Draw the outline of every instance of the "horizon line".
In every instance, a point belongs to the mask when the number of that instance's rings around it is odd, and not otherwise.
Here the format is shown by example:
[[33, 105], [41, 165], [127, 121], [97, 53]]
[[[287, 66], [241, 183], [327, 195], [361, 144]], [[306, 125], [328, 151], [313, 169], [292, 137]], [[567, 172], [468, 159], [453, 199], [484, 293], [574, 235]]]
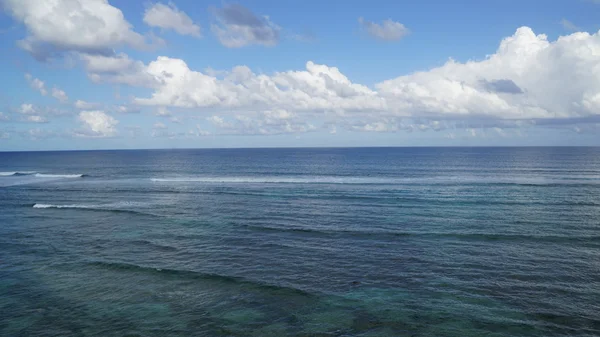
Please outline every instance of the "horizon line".
[[414, 145], [410, 146], [312, 146], [268, 147], [186, 147], [164, 148], [115, 148], [93, 149], [62, 149], [40, 150], [0, 150], [0, 153], [20, 153], [55, 152], [80, 152], [103, 151], [153, 151], [176, 150], [258, 150], [297, 149], [368, 149], [387, 148], [391, 149], [432, 148], [484, 148], [595, 148], [600, 147], [600, 145], [517, 145], [505, 146], [501, 145], [463, 146], [435, 146]]

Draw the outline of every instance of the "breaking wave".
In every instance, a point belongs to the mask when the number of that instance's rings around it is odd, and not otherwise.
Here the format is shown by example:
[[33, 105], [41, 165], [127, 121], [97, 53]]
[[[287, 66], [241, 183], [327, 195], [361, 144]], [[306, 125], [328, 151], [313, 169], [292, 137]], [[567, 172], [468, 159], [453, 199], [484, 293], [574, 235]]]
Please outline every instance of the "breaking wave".
[[68, 204], [63, 205], [36, 203], [31, 207], [41, 209], [75, 209], [87, 211], [105, 212], [118, 213], [125, 213], [143, 215], [157, 217], [161, 216], [156, 214], [145, 212], [143, 210], [131, 209], [131, 207], [135, 207], [137, 204], [135, 203], [123, 202], [121, 203], [98, 205]]
[[34, 171], [14, 171], [12, 172], [0, 172], [0, 176], [6, 177], [9, 176], [20, 176], [36, 174], [36, 172]]
[[83, 174], [45, 174], [37, 173], [36, 172], [35, 177], [44, 178], [82, 178], [86, 176]]

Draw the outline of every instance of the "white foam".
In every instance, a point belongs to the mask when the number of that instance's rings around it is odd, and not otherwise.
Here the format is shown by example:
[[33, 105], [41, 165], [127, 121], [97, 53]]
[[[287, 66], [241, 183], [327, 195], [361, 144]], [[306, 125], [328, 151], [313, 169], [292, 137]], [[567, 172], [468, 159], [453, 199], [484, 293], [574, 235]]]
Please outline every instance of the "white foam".
[[52, 208], [83, 208], [85, 209], [94, 207], [89, 206], [73, 204], [71, 205], [61, 205], [43, 204], [39, 204], [37, 203], [33, 205], [33, 208], [39, 208], [43, 209]]
[[85, 175], [81, 174], [43, 174], [37, 173], [36, 172], [35, 177], [42, 178], [81, 178]]
[[37, 173], [34, 171], [14, 171], [10, 172], [0, 172], [0, 176], [8, 176], [25, 175], [31, 175]]

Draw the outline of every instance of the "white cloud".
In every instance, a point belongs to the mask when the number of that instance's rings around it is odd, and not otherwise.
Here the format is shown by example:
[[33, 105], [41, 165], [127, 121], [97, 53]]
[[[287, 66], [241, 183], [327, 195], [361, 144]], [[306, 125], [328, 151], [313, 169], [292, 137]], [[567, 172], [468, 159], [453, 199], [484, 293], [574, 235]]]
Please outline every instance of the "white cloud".
[[0, 139], [8, 139], [10, 138], [10, 134], [8, 132], [0, 131]]
[[11, 119], [7, 116], [7, 115], [2, 112], [0, 112], [0, 121], [7, 121]]
[[43, 60], [55, 53], [70, 51], [89, 53], [110, 54], [115, 47], [126, 46], [143, 49], [146, 45], [145, 37], [132, 30], [131, 24], [125, 19], [121, 10], [109, 4], [107, 0], [0, 0], [7, 11], [18, 21], [23, 23], [27, 29], [28, 34], [26, 38], [19, 41], [19, 45], [38, 59]]
[[38, 78], [34, 78], [29, 74], [25, 74], [26, 79], [29, 83], [32, 88], [40, 92], [43, 96], [47, 96], [47, 91], [45, 87], [45, 83], [39, 79]]
[[55, 87], [52, 91], [52, 96], [61, 102], [64, 103], [68, 101], [68, 97], [66, 93], [62, 90], [59, 89]]
[[170, 106], [186, 108], [218, 107], [238, 110], [261, 109], [300, 111], [346, 110], [380, 110], [385, 108], [385, 100], [365, 86], [353, 83], [336, 68], [307, 62], [306, 71], [292, 71], [277, 73], [271, 76], [255, 74], [245, 66], [235, 67], [225, 78], [221, 79], [191, 70], [183, 60], [159, 56], [156, 61], [151, 62], [141, 76], [151, 75], [159, 84], [151, 98], [136, 98], [133, 102], [143, 105]]
[[22, 114], [31, 114], [36, 113], [36, 108], [32, 105], [34, 104], [25, 103], [21, 105], [19, 111]]
[[33, 116], [28, 116], [26, 119], [27, 122], [36, 123], [46, 123], [48, 122], [47, 119], [41, 116], [35, 115], [31, 115]]
[[75, 108], [83, 110], [86, 110], [98, 108], [100, 105], [101, 104], [88, 102], [81, 100], [77, 100], [74, 104]]
[[218, 23], [211, 25], [211, 30], [224, 46], [230, 48], [238, 48], [254, 44], [268, 46], [276, 45], [279, 41], [281, 28], [269, 20], [269, 16], [258, 17], [250, 10], [238, 4], [231, 4], [219, 9], [214, 8], [213, 12]]
[[160, 3], [156, 3], [146, 9], [143, 20], [148, 25], [152, 27], [158, 27], [164, 29], [171, 29], [182, 35], [189, 35], [197, 37], [201, 37], [201, 29], [199, 25], [195, 24], [191, 18], [184, 12], [180, 10], [171, 2], [167, 5]]
[[402, 23], [394, 21], [390, 19], [384, 20], [381, 24], [365, 20], [362, 16], [358, 21], [362, 28], [372, 37], [376, 39], [388, 41], [396, 41], [401, 39], [410, 33], [410, 30], [403, 25]]
[[116, 135], [117, 131], [116, 126], [119, 122], [115, 119], [102, 111], [98, 110], [92, 111], [82, 111], [79, 115], [79, 121], [84, 125], [85, 129], [76, 133], [76, 135], [80, 136], [91, 137], [110, 137]]
[[448, 116], [485, 116], [502, 119], [562, 118], [578, 117], [596, 114], [600, 111], [600, 82], [596, 81], [600, 73], [600, 60], [597, 56], [600, 51], [600, 34], [577, 33], [561, 37], [556, 42], [550, 42], [545, 35], [535, 35], [531, 28], [521, 27], [514, 35], [503, 40], [496, 53], [483, 60], [460, 63], [450, 60], [444, 66], [424, 72], [420, 72], [382, 82], [376, 86], [379, 92], [392, 107], [391, 111], [400, 115], [417, 116], [443, 115]]
[[[325, 117], [335, 122], [352, 125], [354, 130], [393, 132], [400, 130], [436, 130], [429, 122], [442, 120], [455, 121], [484, 120], [487, 127], [519, 127], [516, 121], [524, 121], [525, 125], [546, 125], [543, 120], [554, 121], [559, 124], [567, 124], [600, 114], [600, 61], [600, 33], [593, 34], [578, 32], [551, 41], [544, 35], [536, 35], [529, 27], [521, 27], [513, 35], [504, 39], [495, 53], [483, 59], [461, 63], [451, 60], [439, 67], [394, 78], [378, 83], [372, 88], [351, 81], [337, 68], [308, 61], [304, 70], [279, 72], [272, 74], [257, 74], [245, 66], [238, 66], [227, 72], [204, 73], [190, 69], [184, 60], [161, 56], [148, 64], [130, 60], [124, 55], [119, 56], [135, 66], [127, 68], [127, 80], [107, 73], [102, 75], [105, 82], [126, 83], [153, 88], [151, 97], [135, 97], [133, 103], [165, 109], [172, 107], [194, 109], [200, 114], [211, 112], [236, 117], [222, 121], [236, 126], [242, 130], [251, 123], [242, 116], [255, 116], [258, 111], [284, 111], [294, 116], [294, 123]], [[267, 123], [269, 116], [260, 115], [259, 121], [253, 124], [256, 130], [260, 129], [260, 123]], [[402, 119], [412, 119], [416, 121], [397, 121]]]

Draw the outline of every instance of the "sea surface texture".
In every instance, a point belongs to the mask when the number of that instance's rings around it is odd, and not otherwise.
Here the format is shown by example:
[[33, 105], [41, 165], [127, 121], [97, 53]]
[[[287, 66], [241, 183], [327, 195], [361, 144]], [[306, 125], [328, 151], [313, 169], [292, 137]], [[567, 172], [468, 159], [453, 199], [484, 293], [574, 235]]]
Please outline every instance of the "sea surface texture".
[[363, 148], [359, 149], [249, 149], [0, 153], [0, 336], [518, 336], [600, 336], [600, 148]]

